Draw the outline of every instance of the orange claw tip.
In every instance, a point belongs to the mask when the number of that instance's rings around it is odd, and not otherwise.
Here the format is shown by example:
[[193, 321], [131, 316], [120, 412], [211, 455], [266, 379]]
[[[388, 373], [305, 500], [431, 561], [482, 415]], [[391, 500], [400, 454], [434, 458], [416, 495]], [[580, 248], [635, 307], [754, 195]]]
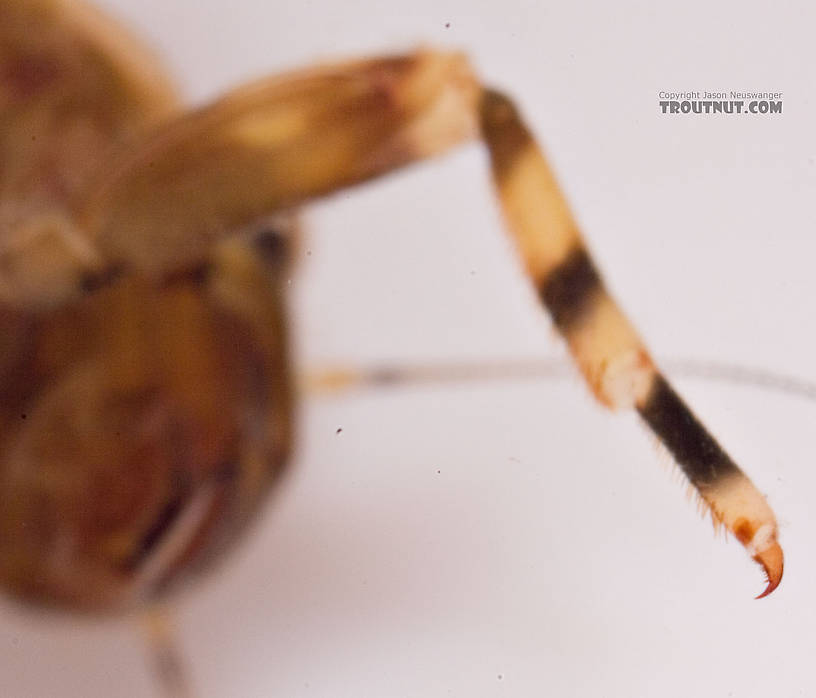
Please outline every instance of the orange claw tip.
[[759, 599], [768, 595], [776, 589], [780, 582], [783, 574], [784, 560], [783, 552], [778, 542], [774, 540], [764, 551], [755, 555], [753, 559], [759, 563], [763, 567], [766, 574], [768, 583], [766, 589], [756, 598]]

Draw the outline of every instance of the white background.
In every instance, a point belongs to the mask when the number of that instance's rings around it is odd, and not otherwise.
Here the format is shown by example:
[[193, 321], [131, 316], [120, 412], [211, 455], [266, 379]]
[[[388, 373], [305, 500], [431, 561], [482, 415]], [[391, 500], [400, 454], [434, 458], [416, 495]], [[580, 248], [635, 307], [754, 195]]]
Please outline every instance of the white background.
[[[758, 389], [677, 376], [678, 388], [775, 506], [787, 555], [786, 577], [775, 594], [759, 602], [760, 573], [735, 542], [715, 539], [684, 496], [684, 486], [632, 415], [609, 415], [594, 405], [577, 378], [409, 388], [305, 400], [301, 410], [299, 449], [292, 476], [253, 535], [221, 570], [180, 600], [178, 618], [197, 696], [445, 697], [540, 696], [796, 696], [816, 693], [811, 642], [815, 621], [813, 402]], [[514, 94], [552, 159], [609, 284], [661, 359], [692, 358], [770, 369], [813, 380], [814, 216], [814, 7], [809, 3], [741, 3], [558, 2], [417, 0], [413, 3], [109, 0], [103, 4], [124, 17], [155, 45], [191, 100], [199, 103], [246, 79], [324, 58], [410, 48], [420, 43], [465, 49], [487, 81]], [[475, 146], [312, 207], [292, 300], [302, 366], [562, 357], [565, 352], [535, 304], [502, 232], [481, 149]], [[82, 622], [24, 613], [7, 603], [0, 607], [0, 693], [5, 696], [148, 696], [154, 690], [138, 634], [130, 621]], [[659, 90], [782, 90], [784, 115], [671, 117], [658, 112]]]

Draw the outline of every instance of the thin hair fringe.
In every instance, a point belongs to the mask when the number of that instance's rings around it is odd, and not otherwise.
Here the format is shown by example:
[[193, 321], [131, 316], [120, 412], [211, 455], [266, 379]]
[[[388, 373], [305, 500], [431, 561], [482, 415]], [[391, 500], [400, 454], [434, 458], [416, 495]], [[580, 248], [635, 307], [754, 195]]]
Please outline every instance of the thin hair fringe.
[[666, 447], [648, 428], [646, 424], [641, 421], [641, 426], [650, 438], [656, 453], [658, 462], [668, 473], [673, 484], [685, 485], [685, 496], [692, 504], [702, 519], [710, 516], [715, 538], [722, 538], [727, 541], [730, 536], [730, 532], [721, 518], [717, 515], [712, 507], [684, 473], [682, 469]]

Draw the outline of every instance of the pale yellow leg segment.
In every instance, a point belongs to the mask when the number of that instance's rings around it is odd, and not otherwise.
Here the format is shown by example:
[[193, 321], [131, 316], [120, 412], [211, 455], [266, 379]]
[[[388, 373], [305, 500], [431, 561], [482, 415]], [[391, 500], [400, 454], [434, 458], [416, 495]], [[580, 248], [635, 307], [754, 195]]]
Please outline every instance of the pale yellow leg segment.
[[479, 87], [462, 56], [427, 52], [397, 57], [341, 63], [269, 79], [239, 90], [209, 107], [175, 120], [101, 176], [99, 186], [83, 208], [79, 220], [110, 263], [126, 262], [146, 273], [161, 274], [205, 258], [213, 241], [275, 210], [296, 205], [442, 151], [476, 134], [476, 109]]
[[510, 101], [498, 93], [486, 90], [482, 102], [482, 132], [491, 155], [495, 181], [509, 230], [531, 279], [540, 293], [593, 392], [602, 403], [613, 408], [634, 406], [644, 400], [656, 370], [636, 331], [606, 291], [588, 254], [566, 201], [547, 162]]

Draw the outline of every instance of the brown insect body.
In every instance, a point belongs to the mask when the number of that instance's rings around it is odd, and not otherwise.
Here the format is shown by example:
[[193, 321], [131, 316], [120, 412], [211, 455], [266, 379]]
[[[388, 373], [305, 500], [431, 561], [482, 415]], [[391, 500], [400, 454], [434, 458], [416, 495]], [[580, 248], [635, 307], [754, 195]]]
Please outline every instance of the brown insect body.
[[262, 280], [269, 270], [260, 258], [235, 245], [225, 245], [205, 277], [181, 277], [160, 285], [129, 274], [59, 311], [4, 316], [4, 336], [15, 338], [13, 350], [5, 353], [0, 382], [2, 425], [0, 496], [6, 504], [0, 511], [0, 578], [7, 589], [30, 601], [99, 610], [110, 610], [150, 600], [173, 583], [181, 573], [201, 566], [233, 539], [253, 513], [284, 464], [289, 447], [290, 395], [278, 279]]
[[250, 519], [285, 462], [289, 447], [290, 399], [281, 290], [285, 261], [280, 255], [264, 261], [246, 235], [213, 247], [200, 267], [171, 276], [149, 276], [103, 262], [76, 219], [86, 197], [107, 175], [105, 166], [179, 109], [173, 89], [153, 64], [151, 57], [114, 23], [87, 5], [47, 1], [3, 0], [0, 13], [0, 295], [16, 297], [0, 311], [0, 500], [0, 583], [20, 599], [45, 605], [107, 612], [151, 600], [188, 573], [213, 561]]

